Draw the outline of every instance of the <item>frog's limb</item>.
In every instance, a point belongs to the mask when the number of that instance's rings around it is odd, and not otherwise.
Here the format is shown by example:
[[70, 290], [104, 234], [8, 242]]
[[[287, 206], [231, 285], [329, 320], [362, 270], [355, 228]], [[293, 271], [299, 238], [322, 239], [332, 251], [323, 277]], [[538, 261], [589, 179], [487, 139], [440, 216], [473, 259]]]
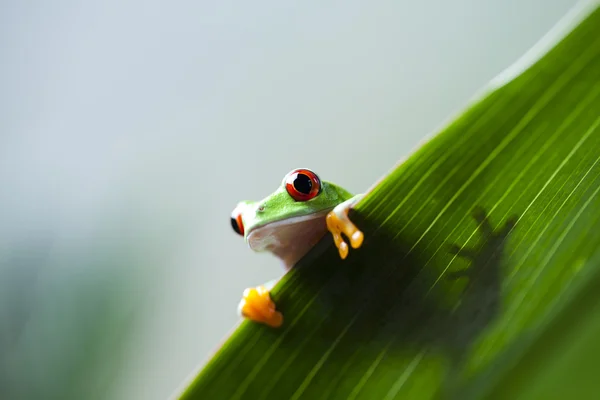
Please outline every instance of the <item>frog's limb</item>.
[[476, 258], [477, 254], [475, 250], [467, 248], [462, 248], [459, 246], [454, 244], [447, 247], [450, 254], [456, 255], [456, 256], [472, 260]]
[[[455, 244], [448, 246], [449, 253], [453, 254], [460, 257], [473, 261], [477, 256], [477, 252], [473, 249], [461, 247]], [[452, 280], [456, 280], [465, 277], [470, 277], [471, 267], [459, 270], [447, 273], [447, 279]]]
[[242, 300], [240, 302], [238, 308], [238, 314], [243, 317], [276, 328], [281, 326], [283, 322], [283, 317], [282, 313], [276, 310], [276, 307], [270, 296], [269, 292], [278, 280], [274, 280], [254, 288], [249, 288], [244, 291]]
[[503, 238], [507, 237], [508, 235], [512, 230], [515, 226], [518, 220], [518, 218], [515, 214], [509, 217], [509, 218], [498, 232], [498, 236], [500, 236]]
[[488, 218], [487, 214], [483, 208], [479, 206], [477, 206], [473, 209], [472, 214], [473, 218], [477, 221], [478, 225], [478, 229], [484, 240], [486, 240], [492, 236], [493, 236], [494, 232], [493, 228]]
[[327, 214], [326, 221], [328, 230], [332, 233], [335, 244], [342, 259], [346, 258], [348, 254], [348, 244], [343, 240], [342, 233], [350, 240], [350, 243], [353, 248], [359, 248], [362, 244], [365, 235], [350, 221], [348, 214], [349, 210], [365, 195], [361, 195], [357, 195], [337, 205], [332, 211]]
[[[448, 246], [448, 251], [453, 254], [471, 261], [471, 266], [467, 268], [452, 272], [447, 274], [448, 279], [453, 280], [471, 276], [473, 265], [478, 263], [477, 259], [482, 254], [487, 254], [496, 252], [502, 243], [515, 226], [518, 221], [517, 215], [510, 216], [501, 228], [494, 230], [485, 211], [482, 207], [476, 206], [472, 212], [472, 216], [478, 223], [478, 230], [484, 241], [484, 249], [474, 250], [476, 249], [461, 247], [454, 244]], [[481, 262], [486, 266], [489, 261], [489, 256]]]

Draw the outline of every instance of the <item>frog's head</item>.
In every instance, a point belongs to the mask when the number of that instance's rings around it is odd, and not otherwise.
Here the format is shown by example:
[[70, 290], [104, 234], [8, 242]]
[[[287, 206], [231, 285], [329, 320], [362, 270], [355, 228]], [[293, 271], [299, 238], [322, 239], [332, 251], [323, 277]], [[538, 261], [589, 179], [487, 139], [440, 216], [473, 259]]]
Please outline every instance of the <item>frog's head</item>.
[[350, 193], [336, 185], [323, 181], [311, 170], [303, 168], [293, 170], [285, 176], [279, 188], [272, 194], [260, 201], [241, 201], [233, 211], [231, 217], [231, 223], [234, 231], [245, 238], [251, 248], [256, 251], [269, 251], [283, 259], [286, 265], [291, 266], [319, 241], [327, 231], [325, 219], [326, 214], [338, 204], [351, 197]]

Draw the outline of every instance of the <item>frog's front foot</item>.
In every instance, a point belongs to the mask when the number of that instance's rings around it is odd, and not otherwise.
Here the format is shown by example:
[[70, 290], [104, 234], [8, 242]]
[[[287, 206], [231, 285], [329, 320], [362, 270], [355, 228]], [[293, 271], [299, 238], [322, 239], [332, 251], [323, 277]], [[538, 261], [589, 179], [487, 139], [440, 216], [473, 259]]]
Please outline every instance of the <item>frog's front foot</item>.
[[282, 313], [276, 310], [276, 307], [270, 296], [269, 291], [262, 285], [255, 288], [249, 288], [244, 291], [242, 300], [240, 302], [238, 308], [238, 312], [242, 317], [277, 328], [281, 326], [283, 322], [283, 317]]
[[475, 273], [474, 268], [489, 267], [491, 261], [497, 258], [503, 249], [504, 243], [508, 236], [515, 226], [518, 220], [516, 215], [511, 216], [500, 229], [494, 229], [490, 222], [487, 214], [482, 207], [476, 206], [472, 212], [472, 216], [478, 224], [477, 229], [484, 242], [476, 249], [463, 247], [453, 244], [448, 246], [449, 253], [467, 260], [471, 263], [470, 267], [456, 271], [447, 273], [448, 279], [454, 280], [459, 279], [464, 277], [469, 278]]
[[347, 257], [349, 249], [347, 244], [342, 237], [342, 233], [349, 239], [351, 245], [355, 250], [361, 246], [364, 239], [364, 235], [350, 220], [348, 216], [349, 211], [362, 197], [362, 195], [358, 195], [336, 206], [332, 211], [327, 214], [326, 221], [328, 230], [332, 233], [335, 244], [339, 251], [341, 258], [344, 259]]

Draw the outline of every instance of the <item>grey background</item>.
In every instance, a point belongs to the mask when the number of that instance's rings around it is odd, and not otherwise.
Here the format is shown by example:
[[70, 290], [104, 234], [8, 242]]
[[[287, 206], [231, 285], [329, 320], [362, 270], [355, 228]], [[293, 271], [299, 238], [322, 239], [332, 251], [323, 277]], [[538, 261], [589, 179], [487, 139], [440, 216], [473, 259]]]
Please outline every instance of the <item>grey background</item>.
[[461, 0], [346, 2], [114, 1], [97, 2], [57, 1], [2, 2], [0, 13], [0, 219], [0, 398], [72, 398], [163, 399], [169, 396], [197, 366], [206, 360], [237, 322], [236, 305], [244, 288], [270, 280], [282, 273], [278, 261], [269, 255], [253, 254], [229, 226], [229, 213], [240, 199], [260, 199], [275, 189], [289, 169], [304, 166], [356, 193], [366, 189], [467, 103], [487, 82], [525, 52], [575, 4], [575, 0]]

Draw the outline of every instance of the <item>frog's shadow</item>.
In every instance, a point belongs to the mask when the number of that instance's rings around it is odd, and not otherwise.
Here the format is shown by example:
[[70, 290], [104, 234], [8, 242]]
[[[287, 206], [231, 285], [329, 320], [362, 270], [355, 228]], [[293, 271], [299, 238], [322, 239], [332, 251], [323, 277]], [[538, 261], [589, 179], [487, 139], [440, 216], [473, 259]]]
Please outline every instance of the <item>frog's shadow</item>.
[[[426, 266], [425, 249], [401, 243], [381, 230], [372, 229], [357, 215], [352, 216], [358, 226], [366, 226], [364, 249], [352, 250], [348, 258], [332, 271], [305, 273], [305, 285], [315, 285], [315, 294], [320, 286], [312, 312], [327, 314], [314, 336], [326, 343], [337, 342], [335, 352], [340, 357], [331, 357], [333, 363], [354, 356], [353, 362], [376, 359], [384, 348], [387, 355], [430, 352], [442, 355], [448, 362], [448, 371], [456, 371], [476, 338], [500, 313], [502, 276], [501, 267], [506, 240], [517, 219], [512, 216], [499, 230], [494, 230], [482, 208], [475, 208], [473, 216], [478, 225], [480, 241], [476, 249], [463, 248], [456, 245], [448, 245], [447, 252], [470, 261], [469, 267], [445, 274], [438, 273], [444, 269], [434, 265]], [[373, 262], [368, 255], [375, 253], [386, 254]], [[464, 285], [463, 290], [456, 294], [455, 285]], [[323, 257], [337, 257], [336, 252]], [[360, 346], [360, 356], [355, 356]]]

